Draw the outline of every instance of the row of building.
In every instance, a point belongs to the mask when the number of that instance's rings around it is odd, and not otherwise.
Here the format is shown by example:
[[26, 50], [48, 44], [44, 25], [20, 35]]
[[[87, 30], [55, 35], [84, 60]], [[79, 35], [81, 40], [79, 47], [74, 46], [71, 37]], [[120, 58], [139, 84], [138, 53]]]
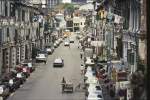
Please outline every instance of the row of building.
[[[110, 1], [106, 0], [100, 1], [101, 0], [96, 0], [92, 3], [94, 4], [94, 9], [91, 14], [92, 18], [93, 16], [92, 21], [93, 25], [90, 26], [93, 27], [94, 38], [95, 37], [94, 41], [103, 42], [104, 44], [99, 46], [95, 46], [97, 55], [99, 55], [99, 56], [101, 60], [106, 60], [108, 64], [107, 66], [108, 68], [108, 73], [109, 77], [107, 77], [111, 80], [108, 84], [112, 86], [113, 84], [113, 88], [115, 92], [115, 95], [124, 98], [124, 100], [145, 100], [145, 89], [144, 80], [143, 76], [146, 75], [146, 71], [147, 61], [146, 52], [147, 48], [146, 46], [147, 42], [146, 37], [147, 32], [146, 29], [146, 0], [122, 0], [124, 1], [117, 0], [113, 1], [115, 0]], [[137, 81], [137, 76], [140, 82]], [[140, 90], [139, 87], [144, 89]], [[123, 93], [123, 95], [121, 94], [119, 93]]]
[[26, 59], [28, 60], [32, 58], [32, 47], [34, 46], [41, 47], [43, 44], [45, 40], [44, 39], [44, 25], [45, 21], [44, 18], [39, 9], [32, 6], [27, 5], [26, 3], [22, 1], [10, 0], [0, 0], [0, 72], [1, 70], [0, 74], [9, 72], [11, 69], [12, 68], [24, 61]]
[[17, 65], [27, 60], [31, 60], [35, 57], [35, 53], [34, 51], [38, 49], [36, 48], [43, 49], [44, 49], [45, 45], [54, 44], [55, 40], [62, 36], [64, 31], [66, 30], [66, 29], [71, 31], [69, 32], [77, 32], [81, 31], [83, 32], [86, 25], [86, 18], [85, 16], [81, 14], [79, 16], [79, 9], [74, 12], [65, 14], [65, 10], [66, 9], [57, 11], [54, 9], [50, 9], [50, 13], [46, 12], [45, 13], [45, 8], [43, 8], [41, 4], [36, 3], [32, 2], [32, 0], [25, 1], [21, 0], [22, 1], [10, 0], [0, 0], [0, 72], [1, 70], [0, 75], [8, 72]]

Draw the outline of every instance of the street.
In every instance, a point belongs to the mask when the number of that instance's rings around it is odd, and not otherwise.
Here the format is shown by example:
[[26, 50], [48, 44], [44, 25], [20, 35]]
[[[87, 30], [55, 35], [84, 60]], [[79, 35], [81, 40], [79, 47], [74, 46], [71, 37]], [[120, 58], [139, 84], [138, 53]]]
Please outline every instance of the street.
[[[48, 60], [46, 65], [43, 63], [39, 64], [36, 66], [37, 68], [36, 70], [21, 88], [19, 89], [7, 99], [10, 100], [84, 100], [85, 98], [84, 92], [75, 92], [75, 91], [72, 93], [63, 93], [62, 95], [61, 87], [61, 83], [62, 77], [65, 77], [65, 80], [73, 82], [74, 88], [80, 83], [84, 80], [81, 78], [80, 69], [80, 65], [81, 63], [79, 53], [80, 52], [78, 48], [77, 47], [78, 45], [76, 40], [74, 44], [73, 42], [70, 46], [70, 49], [69, 47], [65, 47], [63, 42], [58, 48], [57, 47], [52, 55], [49, 55]], [[55, 58], [57, 58], [58, 57], [62, 57], [64, 60], [64, 67], [56, 68], [53, 67], [53, 63]]]

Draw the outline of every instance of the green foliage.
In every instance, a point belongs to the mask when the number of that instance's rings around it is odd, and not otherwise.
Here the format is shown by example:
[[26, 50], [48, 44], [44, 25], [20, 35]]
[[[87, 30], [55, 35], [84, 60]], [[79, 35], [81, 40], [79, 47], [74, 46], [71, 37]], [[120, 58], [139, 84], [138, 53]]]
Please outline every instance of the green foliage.
[[64, 9], [66, 9], [68, 11], [72, 12], [76, 9], [75, 8], [73, 4], [66, 3], [65, 5], [64, 3]]

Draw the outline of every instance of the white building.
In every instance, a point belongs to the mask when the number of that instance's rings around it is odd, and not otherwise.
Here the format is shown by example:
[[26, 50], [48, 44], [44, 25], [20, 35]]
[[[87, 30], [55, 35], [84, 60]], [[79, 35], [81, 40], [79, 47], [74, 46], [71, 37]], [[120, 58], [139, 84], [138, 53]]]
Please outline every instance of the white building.
[[71, 3], [71, 0], [62, 0], [62, 3]]
[[74, 32], [78, 31], [82, 31], [85, 26], [85, 24], [86, 18], [81, 16], [77, 16], [79, 17], [76, 16], [74, 17], [73, 18], [73, 22]]
[[56, 30], [58, 31], [58, 35], [57, 33], [58, 37], [62, 35], [62, 30], [66, 29], [66, 22], [64, 18], [64, 14], [60, 13], [59, 13], [55, 15], [56, 21], [57, 19], [56, 26]]

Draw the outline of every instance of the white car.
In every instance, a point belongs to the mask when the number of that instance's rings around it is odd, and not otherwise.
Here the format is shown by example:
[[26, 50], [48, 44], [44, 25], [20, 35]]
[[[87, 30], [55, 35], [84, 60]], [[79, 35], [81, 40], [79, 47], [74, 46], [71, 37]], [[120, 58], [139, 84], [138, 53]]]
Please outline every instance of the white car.
[[98, 84], [99, 83], [98, 79], [94, 76], [92, 77], [88, 77], [86, 81], [84, 82], [87, 84]]
[[102, 94], [102, 89], [100, 85], [93, 84], [89, 84], [88, 91], [89, 93]]
[[64, 44], [64, 46], [69, 46], [71, 44], [67, 41], [65, 41]]
[[101, 94], [91, 93], [90, 92], [86, 98], [86, 100], [104, 100], [103, 95]]
[[91, 57], [86, 57], [85, 65], [88, 66], [93, 66], [95, 64], [93, 59], [89, 58]]
[[95, 73], [91, 70], [87, 70], [85, 74], [85, 77], [88, 77], [86, 78], [91, 77], [95, 77], [93, 73]]
[[41, 62], [45, 62], [46, 64], [47, 58], [46, 54], [38, 53], [40, 54], [37, 54], [36, 58], [36, 62], [41, 61]]
[[56, 67], [63, 67], [64, 65], [64, 60], [62, 58], [58, 58], [54, 60], [53, 66]]
[[74, 39], [72, 38], [69, 39], [70, 43], [74, 43]]

